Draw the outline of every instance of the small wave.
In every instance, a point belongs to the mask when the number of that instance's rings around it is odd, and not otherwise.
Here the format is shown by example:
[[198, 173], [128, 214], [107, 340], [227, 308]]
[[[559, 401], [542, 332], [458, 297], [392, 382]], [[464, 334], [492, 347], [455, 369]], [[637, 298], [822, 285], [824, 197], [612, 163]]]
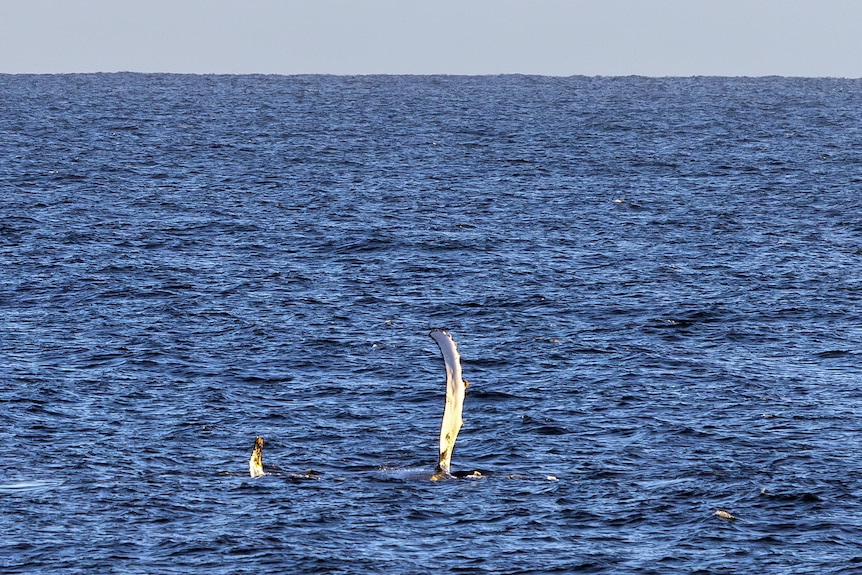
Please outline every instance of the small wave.
[[63, 484], [63, 481], [33, 480], [25, 480], [16, 482], [0, 484], [0, 493], [17, 494], [29, 494], [35, 492], [47, 491]]
[[836, 350], [831, 350], [825, 351], [815, 354], [816, 357], [823, 359], [838, 358], [847, 356], [853, 353], [851, 350], [844, 350], [838, 349]]

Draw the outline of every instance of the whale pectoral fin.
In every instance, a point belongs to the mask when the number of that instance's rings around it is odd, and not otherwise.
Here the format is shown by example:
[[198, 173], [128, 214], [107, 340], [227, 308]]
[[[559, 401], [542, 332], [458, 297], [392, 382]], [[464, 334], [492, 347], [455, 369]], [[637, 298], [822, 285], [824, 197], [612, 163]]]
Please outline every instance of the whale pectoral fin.
[[431, 478], [434, 482], [443, 479], [451, 478], [450, 469], [450, 465], [451, 453], [441, 452], [434, 473]]
[[440, 452], [438, 462], [436, 467], [436, 471], [448, 473], [449, 472], [451, 456], [451, 452], [447, 450], [447, 451]]
[[462, 425], [462, 412], [467, 382], [461, 378], [461, 360], [456, 344], [449, 333], [440, 329], [433, 329], [429, 335], [437, 344], [441, 351], [444, 362], [444, 368], [446, 379], [446, 392], [444, 408], [440, 431], [440, 445], [437, 471], [448, 475], [452, 455], [457, 437]]
[[250, 477], [255, 478], [265, 475], [262, 463], [262, 456], [263, 440], [261, 436], [256, 436], [252, 453], [249, 462], [249, 471]]

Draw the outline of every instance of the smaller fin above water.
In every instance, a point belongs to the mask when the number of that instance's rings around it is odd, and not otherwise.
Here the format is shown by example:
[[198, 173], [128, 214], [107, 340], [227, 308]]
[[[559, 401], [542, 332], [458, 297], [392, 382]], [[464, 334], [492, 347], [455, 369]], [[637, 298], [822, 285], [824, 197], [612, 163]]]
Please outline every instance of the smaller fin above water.
[[249, 462], [249, 475], [253, 478], [259, 477], [265, 475], [262, 463], [262, 456], [263, 440], [261, 436], [256, 436], [253, 450]]

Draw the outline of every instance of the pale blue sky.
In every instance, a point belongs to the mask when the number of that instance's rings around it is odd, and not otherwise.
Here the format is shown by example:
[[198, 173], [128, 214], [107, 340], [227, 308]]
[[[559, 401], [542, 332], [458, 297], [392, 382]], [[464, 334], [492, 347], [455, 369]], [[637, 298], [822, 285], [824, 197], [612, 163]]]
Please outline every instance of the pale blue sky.
[[862, 77], [862, 0], [132, 0], [0, 0], [0, 72], [21, 73], [120, 71], [200, 73], [461, 74], [621, 75], [678, 76], [700, 75], [749, 76], [772, 75]]

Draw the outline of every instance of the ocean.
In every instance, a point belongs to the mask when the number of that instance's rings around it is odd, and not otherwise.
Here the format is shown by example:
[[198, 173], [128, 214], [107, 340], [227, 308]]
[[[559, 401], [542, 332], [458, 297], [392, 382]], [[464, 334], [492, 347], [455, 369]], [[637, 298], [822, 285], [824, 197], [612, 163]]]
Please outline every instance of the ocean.
[[[121, 73], [82, 75], [0, 75], [0, 572], [5, 574], [476, 573], [500, 574], [855, 573], [862, 569], [862, 114], [862, 81], [849, 79], [458, 76], [199, 76]], [[447, 329], [458, 344], [468, 388], [452, 470], [481, 472], [478, 477], [432, 481], [446, 383], [440, 351], [427, 333]], [[265, 477], [248, 477], [248, 458], [256, 435], [264, 438]]]

